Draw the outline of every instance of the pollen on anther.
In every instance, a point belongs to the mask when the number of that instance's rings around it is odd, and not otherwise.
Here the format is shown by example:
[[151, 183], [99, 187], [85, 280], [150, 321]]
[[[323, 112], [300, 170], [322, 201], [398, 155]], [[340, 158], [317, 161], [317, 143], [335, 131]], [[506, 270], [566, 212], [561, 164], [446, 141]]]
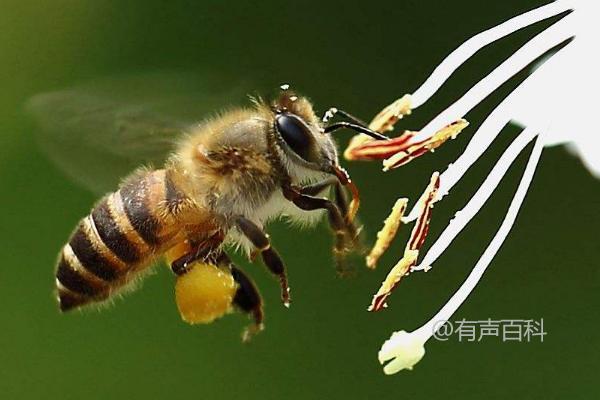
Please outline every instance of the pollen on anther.
[[395, 236], [401, 224], [404, 213], [407, 207], [408, 202], [408, 198], [401, 198], [396, 201], [389, 216], [385, 219], [383, 228], [377, 233], [377, 239], [375, 244], [366, 259], [367, 267], [373, 269], [376, 267], [376, 263], [389, 247]]

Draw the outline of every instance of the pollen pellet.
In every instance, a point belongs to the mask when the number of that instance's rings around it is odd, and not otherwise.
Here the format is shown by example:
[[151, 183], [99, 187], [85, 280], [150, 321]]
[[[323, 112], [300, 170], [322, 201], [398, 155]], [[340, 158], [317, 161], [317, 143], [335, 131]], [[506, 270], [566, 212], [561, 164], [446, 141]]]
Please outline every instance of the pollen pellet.
[[193, 324], [209, 323], [229, 312], [237, 287], [232, 275], [228, 272], [212, 264], [200, 263], [195, 263], [187, 273], [178, 277], [176, 282], [175, 293], [177, 306], [183, 320], [188, 323]]

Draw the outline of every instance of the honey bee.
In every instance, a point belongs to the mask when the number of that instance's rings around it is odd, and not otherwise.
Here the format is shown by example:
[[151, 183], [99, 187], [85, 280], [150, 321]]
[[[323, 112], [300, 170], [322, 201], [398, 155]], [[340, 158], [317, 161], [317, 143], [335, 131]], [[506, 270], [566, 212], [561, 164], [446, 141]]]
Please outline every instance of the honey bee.
[[[60, 311], [68, 311], [93, 303], [104, 302], [129, 285], [160, 258], [165, 257], [170, 269], [183, 281], [177, 288], [178, 304], [183, 317], [190, 322], [211, 321], [232, 308], [252, 316], [255, 330], [260, 330], [263, 323], [262, 299], [251, 278], [231, 261], [226, 252], [227, 245], [242, 247], [249, 257], [259, 254], [268, 270], [278, 278], [283, 305], [289, 306], [290, 294], [284, 263], [264, 229], [266, 222], [284, 215], [293, 220], [307, 224], [314, 223], [326, 212], [334, 237], [333, 252], [339, 269], [343, 269], [344, 259], [356, 244], [358, 233], [354, 218], [359, 205], [358, 190], [338, 160], [338, 154], [331, 133], [342, 128], [354, 130], [384, 140], [385, 136], [369, 130], [363, 122], [340, 110], [331, 108], [322, 120], [317, 117], [309, 100], [296, 94], [284, 84], [278, 97], [271, 104], [255, 98], [251, 108], [235, 109], [188, 129], [177, 136], [175, 148], [160, 168], [139, 168], [121, 182], [117, 190], [103, 197], [93, 208], [90, 214], [81, 220], [60, 252], [56, 269], [56, 290]], [[222, 285], [210, 292], [216, 302], [224, 305], [211, 310], [200, 307], [192, 292], [202, 285]], [[347, 121], [325, 124], [335, 114], [344, 117]], [[47, 97], [32, 101], [34, 111], [47, 101]], [[169, 129], [153, 129], [154, 142]], [[350, 188], [352, 200], [348, 203], [342, 187]], [[333, 188], [334, 201], [320, 195]], [[184, 281], [196, 269], [194, 280]], [[137, 127], [150, 128], [136, 120]], [[125, 127], [118, 131], [124, 135]]]

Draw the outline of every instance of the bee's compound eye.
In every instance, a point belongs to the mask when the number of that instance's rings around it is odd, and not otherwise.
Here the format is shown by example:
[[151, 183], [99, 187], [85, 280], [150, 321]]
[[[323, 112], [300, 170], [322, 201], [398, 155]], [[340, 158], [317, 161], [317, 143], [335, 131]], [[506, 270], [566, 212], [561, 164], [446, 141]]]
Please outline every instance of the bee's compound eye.
[[277, 130], [283, 139], [292, 150], [302, 158], [307, 161], [311, 162], [314, 144], [314, 139], [309, 128], [303, 120], [297, 116], [289, 113], [283, 113], [276, 116], [276, 126]]

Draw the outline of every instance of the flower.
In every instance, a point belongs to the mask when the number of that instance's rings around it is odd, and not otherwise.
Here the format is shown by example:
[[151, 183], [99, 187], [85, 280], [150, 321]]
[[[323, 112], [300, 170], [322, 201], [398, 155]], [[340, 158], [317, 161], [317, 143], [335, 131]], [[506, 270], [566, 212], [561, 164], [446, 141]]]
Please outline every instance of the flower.
[[[463, 154], [439, 176], [434, 199], [425, 207], [419, 201], [401, 221], [405, 224], [416, 220], [416, 226], [422, 223], [425, 213], [428, 222], [431, 207], [446, 195], [493, 142], [504, 126], [513, 120], [524, 128], [499, 159], [487, 177], [463, 209], [458, 212], [417, 265], [417, 259], [406, 260], [406, 254], [388, 276], [378, 294], [386, 299], [404, 274], [419, 271], [427, 271], [488, 200], [513, 162], [531, 141], [536, 140], [518, 187], [499, 229], [465, 281], [450, 299], [429, 322], [409, 334], [403, 330], [394, 333], [382, 346], [378, 358], [381, 363], [390, 362], [383, 367], [386, 374], [392, 374], [404, 369], [410, 369], [425, 355], [424, 345], [437, 329], [437, 321], [449, 320], [473, 290], [511, 230], [529, 187], [544, 146], [566, 144], [581, 157], [584, 164], [595, 176], [600, 177], [600, 138], [595, 119], [595, 106], [600, 83], [598, 73], [600, 65], [591, 54], [595, 53], [595, 42], [600, 35], [597, 21], [600, 16], [600, 6], [597, 1], [575, 0], [559, 0], [520, 15], [470, 38], [447, 57], [412, 95], [406, 95], [383, 110], [370, 125], [372, 129], [390, 130], [395, 122], [426, 102], [452, 74], [458, 67], [483, 47], [522, 28], [548, 18], [565, 14], [560, 20], [534, 37], [418, 132], [407, 132], [386, 144], [371, 142], [361, 137], [355, 138], [345, 153], [347, 158], [384, 158], [384, 170], [393, 169], [431, 150], [432, 141], [437, 146], [458, 133], [443, 136], [444, 141], [436, 141], [442, 132], [466, 114], [513, 75], [559, 45], [564, 46], [549, 56], [511, 93], [492, 111], [473, 136]], [[392, 274], [399, 265], [403, 268], [399, 276]], [[425, 231], [419, 235], [420, 244], [424, 239]], [[374, 311], [385, 307], [379, 307], [370, 307]], [[418, 252], [408, 254], [416, 258]], [[394, 223], [388, 219], [386, 225]]]

